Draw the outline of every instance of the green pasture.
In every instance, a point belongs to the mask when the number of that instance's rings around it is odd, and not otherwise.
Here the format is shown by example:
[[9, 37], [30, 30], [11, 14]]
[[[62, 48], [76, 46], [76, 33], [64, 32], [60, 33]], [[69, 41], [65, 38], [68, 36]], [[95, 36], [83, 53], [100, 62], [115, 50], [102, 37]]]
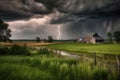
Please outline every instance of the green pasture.
[[43, 71], [38, 68], [32, 67], [31, 66], [26, 64], [27, 63], [23, 63], [23, 60], [27, 58], [24, 56], [0, 56], [0, 80], [49, 80], [47, 79], [52, 80], [52, 75], [50, 73]]
[[116, 71], [113, 69], [109, 71], [107, 70], [109, 70], [106, 65], [101, 66], [97, 65], [95, 66], [90, 62], [83, 63], [83, 62], [72, 59], [67, 58], [53, 57], [48, 57], [44, 55], [40, 56], [41, 55], [33, 56], [20, 56], [10, 55], [8, 56], [0, 56], [0, 80], [119, 80], [119, 76], [118, 76]]
[[114, 54], [112, 55], [116, 54], [114, 55], [119, 54], [120, 54], [120, 44], [86, 44], [74, 42], [68, 42], [70, 43], [65, 42], [67, 43], [60, 43], [47, 45], [47, 47], [54, 49], [67, 51], [71, 53], [77, 53], [75, 54], [86, 53], [93, 53], [108, 54]]
[[[37, 48], [32, 48], [25, 46], [18, 46], [12, 45], [14, 46], [8, 46], [10, 47], [4, 46], [0, 47], [0, 80], [119, 80], [119, 72], [117, 69], [116, 65], [117, 65], [115, 60], [110, 57], [108, 58], [104, 56], [97, 58], [97, 63], [95, 66], [94, 60], [92, 57], [88, 56], [85, 57], [84, 55], [79, 59], [74, 59], [66, 57], [64, 57], [54, 53], [45, 47], [46, 48], [35, 49]], [[56, 44], [48, 45], [48, 47], [56, 49], [61, 48], [61, 50], [64, 50], [71, 46], [71, 47], [80, 46], [81, 44], [81, 48], [83, 46], [96, 46], [92, 44], [68, 43], [59, 43], [61, 44]], [[105, 60], [106, 58], [108, 59], [106, 60]], [[117, 43], [116, 45], [118, 46]], [[75, 51], [70, 51], [73, 52]], [[111, 45], [113, 45], [112, 43]], [[56, 46], [58, 47], [55, 47]], [[59, 47], [60, 46], [62, 47]], [[62, 49], [63, 48], [65, 49]], [[103, 57], [105, 58], [102, 58]]]

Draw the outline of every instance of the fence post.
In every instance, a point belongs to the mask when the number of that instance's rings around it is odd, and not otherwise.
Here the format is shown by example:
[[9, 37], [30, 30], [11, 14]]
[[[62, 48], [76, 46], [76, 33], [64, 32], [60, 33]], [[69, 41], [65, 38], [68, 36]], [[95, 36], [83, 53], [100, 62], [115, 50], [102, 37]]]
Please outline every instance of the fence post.
[[94, 61], [95, 67], [97, 65], [96, 54], [94, 51]]
[[118, 75], [120, 75], [120, 55], [116, 56], [117, 67]]

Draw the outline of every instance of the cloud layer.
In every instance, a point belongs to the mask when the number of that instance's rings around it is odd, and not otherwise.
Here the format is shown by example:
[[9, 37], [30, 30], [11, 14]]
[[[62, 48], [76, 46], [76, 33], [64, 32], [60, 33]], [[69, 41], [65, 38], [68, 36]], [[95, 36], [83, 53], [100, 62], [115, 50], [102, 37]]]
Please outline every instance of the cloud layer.
[[[10, 20], [8, 19], [13, 20], [18, 19], [29, 18], [35, 15], [44, 15], [53, 13], [55, 10], [61, 13], [67, 14], [65, 16], [69, 16], [74, 15], [78, 16], [78, 14], [81, 18], [81, 14], [83, 16], [89, 15], [90, 16], [96, 15], [97, 16], [105, 16], [109, 14], [107, 13], [112, 12], [108, 15], [110, 16], [112, 16], [120, 13], [120, 1], [118, 0], [0, 0], [0, 17], [5, 20]], [[64, 17], [64, 16], [58, 16], [61, 17], [59, 18]]]
[[12, 38], [33, 38], [37, 36], [40, 36], [44, 38], [49, 35], [54, 36], [55, 39], [57, 39], [58, 35], [58, 26], [61, 26], [59, 31], [61, 31], [61, 35], [60, 38], [63, 39], [70, 39], [82, 37], [85, 33], [92, 32], [97, 32], [104, 37], [105, 37], [106, 33], [110, 31], [112, 32], [118, 30], [120, 30], [120, 0], [0, 0], [0, 18], [5, 21], [9, 24], [11, 29], [12, 29]]

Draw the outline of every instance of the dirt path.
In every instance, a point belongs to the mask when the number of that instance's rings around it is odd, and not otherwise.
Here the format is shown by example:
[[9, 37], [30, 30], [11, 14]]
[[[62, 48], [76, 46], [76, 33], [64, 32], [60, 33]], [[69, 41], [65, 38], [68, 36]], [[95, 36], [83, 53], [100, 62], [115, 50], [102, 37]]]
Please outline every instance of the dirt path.
[[29, 47], [32, 46], [40, 46], [45, 45], [52, 44], [54, 43], [43, 43], [31, 42], [15, 42], [11, 43], [7, 42], [0, 42], [0, 45], [7, 45], [5, 46], [10, 45], [17, 45], [21, 46], [25, 45]]

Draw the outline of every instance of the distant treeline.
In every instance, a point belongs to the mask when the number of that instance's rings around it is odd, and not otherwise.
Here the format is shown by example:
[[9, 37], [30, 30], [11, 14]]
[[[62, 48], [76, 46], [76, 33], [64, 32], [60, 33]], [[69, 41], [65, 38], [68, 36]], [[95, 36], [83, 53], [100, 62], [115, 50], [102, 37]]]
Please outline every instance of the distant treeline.
[[[17, 40], [14, 39], [11, 41], [15, 42], [19, 42], [23, 41], [30, 42], [36, 42], [36, 39], [15, 39]], [[69, 42], [73, 41], [74, 41], [74, 42], [78, 40], [76, 39], [71, 39], [69, 40], [54, 40], [54, 42], [68, 42], [71, 41]]]

